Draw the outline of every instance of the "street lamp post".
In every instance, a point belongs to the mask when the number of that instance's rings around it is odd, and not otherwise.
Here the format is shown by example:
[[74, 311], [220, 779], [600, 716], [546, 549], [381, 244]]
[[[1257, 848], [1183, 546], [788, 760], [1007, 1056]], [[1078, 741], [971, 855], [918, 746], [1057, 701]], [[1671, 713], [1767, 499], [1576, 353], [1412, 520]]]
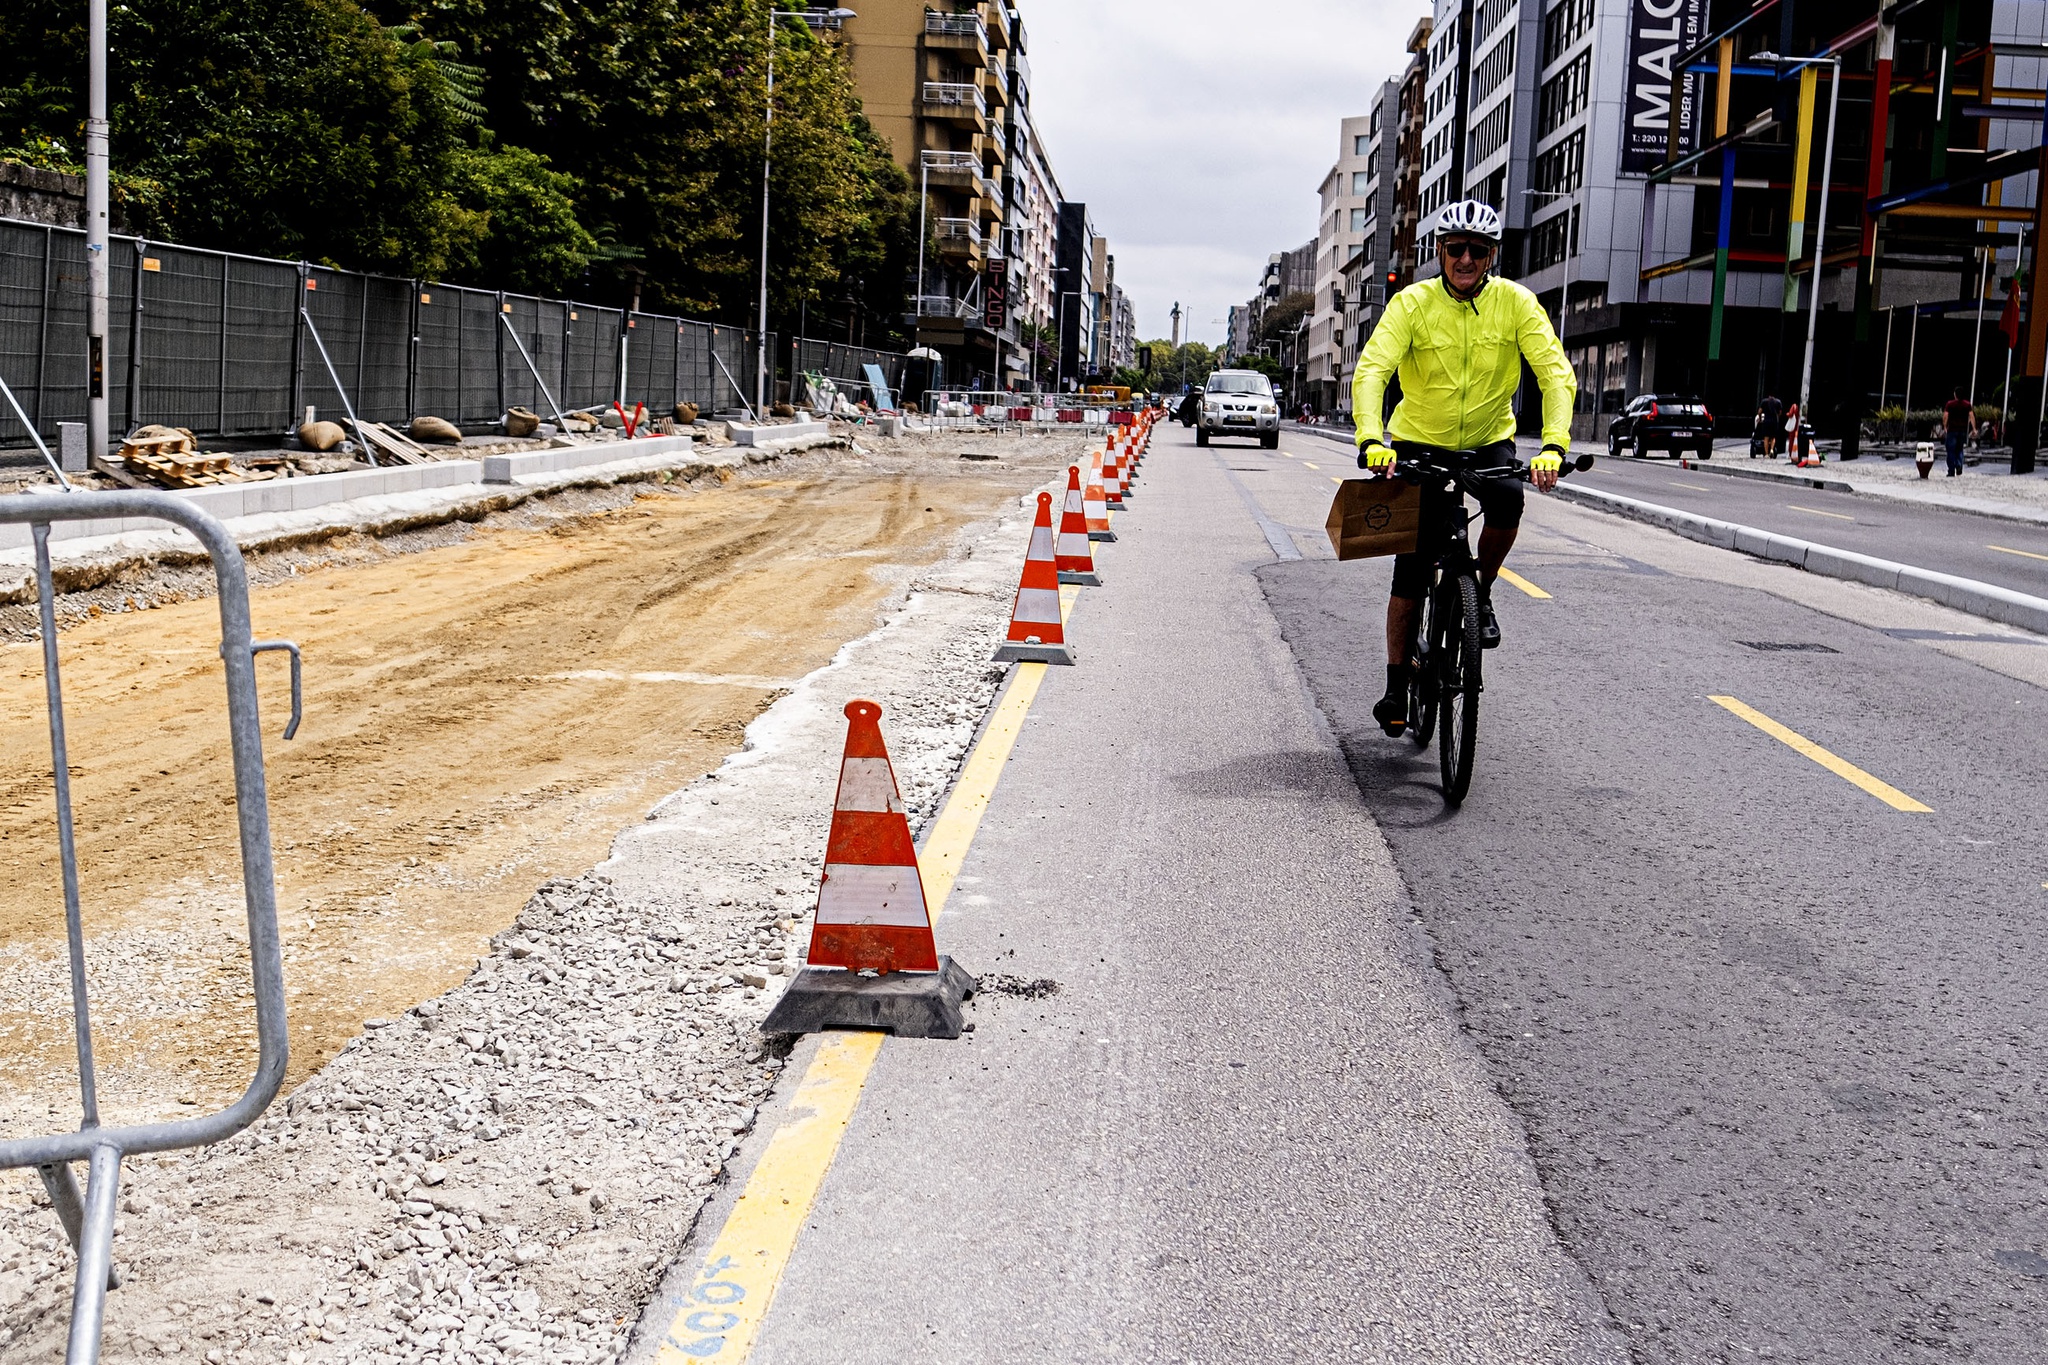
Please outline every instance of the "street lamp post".
[[87, 0], [88, 106], [85, 126], [87, 267], [88, 275], [88, 362], [87, 445], [89, 458], [105, 457], [110, 447], [106, 380], [109, 322], [109, 137], [107, 113], [107, 0]]
[[[764, 129], [764, 150], [758, 321], [755, 421], [762, 420], [766, 411], [770, 202], [770, 175], [772, 167], [772, 129], [774, 109], [774, 60], [776, 49], [776, 21], [779, 13], [774, 0], [770, 0], [768, 15], [768, 40]], [[856, 12], [845, 8], [834, 8], [817, 15], [822, 21], [831, 22], [857, 17]], [[791, 16], [808, 29], [808, 17], [798, 13]], [[96, 4], [103, 4], [105, 0], [91, 0]]]

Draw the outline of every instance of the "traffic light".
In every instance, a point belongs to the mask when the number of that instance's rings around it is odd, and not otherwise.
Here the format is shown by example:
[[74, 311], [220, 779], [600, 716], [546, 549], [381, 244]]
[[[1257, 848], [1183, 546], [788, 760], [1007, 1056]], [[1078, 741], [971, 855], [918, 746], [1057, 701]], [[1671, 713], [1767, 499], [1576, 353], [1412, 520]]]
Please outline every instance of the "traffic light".
[[1390, 294], [1398, 289], [1399, 271], [1391, 269], [1386, 272], [1385, 280], [1387, 288]]

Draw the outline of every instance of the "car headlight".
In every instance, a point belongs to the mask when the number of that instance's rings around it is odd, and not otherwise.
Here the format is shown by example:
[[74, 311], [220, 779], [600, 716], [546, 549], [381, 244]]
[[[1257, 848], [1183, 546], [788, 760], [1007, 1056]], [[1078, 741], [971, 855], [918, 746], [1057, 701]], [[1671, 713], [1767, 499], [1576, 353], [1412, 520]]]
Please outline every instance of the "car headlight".
[[1270, 403], [1262, 405], [1259, 410], [1263, 415], [1272, 415], [1277, 413], [1277, 405]]

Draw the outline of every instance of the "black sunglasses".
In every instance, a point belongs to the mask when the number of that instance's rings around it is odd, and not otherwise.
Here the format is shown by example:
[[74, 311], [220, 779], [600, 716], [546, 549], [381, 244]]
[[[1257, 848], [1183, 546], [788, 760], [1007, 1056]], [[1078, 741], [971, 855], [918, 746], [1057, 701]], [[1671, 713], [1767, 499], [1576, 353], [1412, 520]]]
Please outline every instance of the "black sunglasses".
[[1453, 259], [1464, 259], [1468, 257], [1478, 260], [1484, 260], [1494, 255], [1495, 247], [1490, 243], [1456, 242], [1442, 244], [1440, 248], [1445, 255]]

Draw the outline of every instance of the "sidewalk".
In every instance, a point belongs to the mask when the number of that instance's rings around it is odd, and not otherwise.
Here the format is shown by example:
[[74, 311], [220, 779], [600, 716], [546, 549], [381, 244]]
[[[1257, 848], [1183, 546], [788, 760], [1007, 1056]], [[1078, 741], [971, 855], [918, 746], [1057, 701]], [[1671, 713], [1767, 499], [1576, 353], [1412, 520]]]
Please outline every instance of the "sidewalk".
[[[1252, 573], [1273, 551], [1229, 482], [1230, 452], [1197, 451], [1182, 428], [1161, 426], [1132, 504], [1098, 561], [1107, 586], [1085, 591], [1069, 625], [1078, 665], [1048, 670], [939, 929], [941, 947], [983, 978], [973, 1032], [958, 1042], [886, 1041], [750, 1357], [769, 1362], [1294, 1360], [1619, 1362], [1626, 1357], [1591, 1289], [1555, 1241], [1518, 1124], [1463, 1035], [1411, 926], [1408, 896]], [[732, 1200], [709, 1210], [678, 1268], [689, 1277]], [[758, 1125], [771, 1132], [790, 1102], [782, 1094]]]
[[1817, 478], [1851, 493], [1895, 502], [1934, 507], [2024, 523], [2048, 525], [2048, 468], [2029, 475], [2012, 475], [2005, 464], [1987, 463], [1967, 468], [1960, 478], [1948, 478], [1938, 454], [1934, 473], [1923, 482], [1911, 458], [1891, 459], [1866, 455], [1854, 461], [1829, 460], [1820, 465], [1798, 470], [1783, 460], [1750, 459], [1746, 439], [1716, 443], [1714, 461], [1693, 464], [1702, 473], [1741, 471], [1736, 477], [1773, 478], [1809, 487]]

